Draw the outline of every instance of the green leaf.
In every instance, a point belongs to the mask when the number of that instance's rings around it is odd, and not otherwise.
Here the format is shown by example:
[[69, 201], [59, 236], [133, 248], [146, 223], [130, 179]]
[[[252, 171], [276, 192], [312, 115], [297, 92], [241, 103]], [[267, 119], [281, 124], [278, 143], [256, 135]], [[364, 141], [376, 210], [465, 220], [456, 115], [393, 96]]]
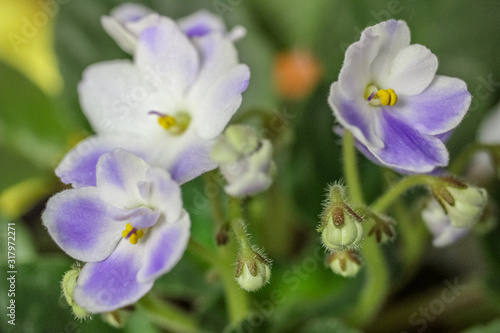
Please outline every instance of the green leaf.
[[[7, 284], [8, 280], [4, 277], [1, 282], [3, 291], [13, 290], [10, 297], [4, 293], [0, 300], [1, 309], [6, 309], [13, 299], [15, 303], [15, 326], [8, 324], [4, 313], [4, 318], [0, 322], [0, 330], [4, 332], [21, 332], [25, 333], [52, 332], [93, 332], [120, 332], [101, 321], [98, 315], [92, 320], [81, 321], [74, 319], [69, 306], [61, 295], [60, 282], [64, 273], [69, 270], [72, 262], [66, 258], [56, 257], [50, 257], [33, 263], [16, 265], [15, 284], [14, 288]], [[0, 269], [4, 272], [8, 271], [7, 267], [2, 265]]]
[[465, 331], [463, 332], [466, 333], [495, 333], [500, 332], [500, 320], [496, 320], [491, 322], [491, 323], [484, 325], [476, 326]]
[[0, 63], [0, 102], [0, 144], [42, 168], [52, 168], [59, 158], [66, 145], [66, 140], [70, 132], [67, 120], [57, 108], [56, 102], [47, 96], [29, 80], [13, 69], [4, 64]]

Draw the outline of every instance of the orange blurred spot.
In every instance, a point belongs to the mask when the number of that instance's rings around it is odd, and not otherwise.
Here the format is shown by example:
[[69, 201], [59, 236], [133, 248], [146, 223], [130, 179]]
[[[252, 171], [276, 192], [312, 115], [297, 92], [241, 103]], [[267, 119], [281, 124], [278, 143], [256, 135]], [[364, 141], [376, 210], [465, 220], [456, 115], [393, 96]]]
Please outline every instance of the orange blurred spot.
[[321, 76], [322, 72], [321, 65], [316, 57], [308, 51], [303, 51], [293, 50], [278, 54], [275, 60], [274, 73], [274, 78], [279, 94], [286, 98], [295, 99], [299, 99], [308, 95], [316, 86]]

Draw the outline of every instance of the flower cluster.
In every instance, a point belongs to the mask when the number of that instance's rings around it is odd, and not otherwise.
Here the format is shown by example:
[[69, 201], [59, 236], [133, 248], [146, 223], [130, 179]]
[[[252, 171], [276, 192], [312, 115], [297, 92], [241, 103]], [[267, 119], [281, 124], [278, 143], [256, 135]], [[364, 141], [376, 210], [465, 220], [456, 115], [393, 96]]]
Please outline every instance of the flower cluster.
[[[66, 155], [55, 171], [61, 180], [74, 187], [57, 194], [48, 201], [42, 220], [53, 239], [68, 255], [86, 264], [64, 278], [63, 287], [66, 298], [78, 317], [113, 311], [134, 303], [149, 291], [157, 278], [172, 269], [181, 258], [187, 246], [190, 235], [190, 216], [183, 207], [180, 185], [218, 166], [217, 162], [211, 159], [210, 153], [218, 138], [241, 103], [243, 91], [247, 88], [250, 74], [247, 66], [239, 63], [236, 49], [233, 42], [246, 33], [240, 26], [228, 33], [221, 19], [203, 10], [176, 22], [139, 5], [125, 4], [112, 11], [111, 16], [102, 18], [103, 27], [122, 49], [133, 55], [133, 60], [116, 60], [95, 64], [86, 69], [78, 88], [82, 108], [96, 134], [81, 142]], [[240, 172], [248, 184], [260, 174], [251, 168]], [[270, 166], [271, 147], [267, 141], [263, 150]], [[267, 177], [264, 188], [272, 182]]]

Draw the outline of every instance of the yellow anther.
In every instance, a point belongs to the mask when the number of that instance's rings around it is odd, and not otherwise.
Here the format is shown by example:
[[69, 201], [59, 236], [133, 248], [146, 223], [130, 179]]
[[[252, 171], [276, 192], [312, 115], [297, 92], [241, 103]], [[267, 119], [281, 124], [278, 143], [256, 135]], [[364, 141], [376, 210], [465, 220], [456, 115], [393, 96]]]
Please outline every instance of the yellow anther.
[[163, 128], [168, 130], [169, 129], [176, 125], [176, 120], [174, 117], [167, 115], [163, 116], [161, 116], [158, 118], [158, 122]]
[[136, 234], [138, 239], [139, 239], [143, 237], [144, 235], [144, 231], [142, 230], [137, 230], [135, 234], [135, 236]]
[[391, 106], [395, 105], [398, 99], [396, 94], [394, 90], [392, 89], [384, 90], [386, 89], [379, 89], [375, 97], [380, 99], [380, 104], [385, 106], [387, 105]]
[[133, 226], [129, 223], [128, 222], [124, 231], [123, 229], [122, 236], [124, 238], [126, 238], [133, 229]]
[[381, 89], [377, 92], [376, 97], [380, 99], [380, 103], [385, 106], [385, 105], [389, 105], [390, 101], [390, 94], [387, 90]]
[[136, 244], [138, 243], [138, 239], [139, 239], [137, 235], [135, 234], [137, 233], [135, 233], [131, 235], [129, 239], [130, 243], [132, 244]]

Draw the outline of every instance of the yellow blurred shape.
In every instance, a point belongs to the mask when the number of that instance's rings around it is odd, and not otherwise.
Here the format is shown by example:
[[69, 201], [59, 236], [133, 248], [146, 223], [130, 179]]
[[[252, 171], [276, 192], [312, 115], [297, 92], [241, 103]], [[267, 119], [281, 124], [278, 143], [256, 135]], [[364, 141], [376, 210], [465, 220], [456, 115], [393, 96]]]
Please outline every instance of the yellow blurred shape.
[[44, 178], [37, 177], [33, 178], [29, 178], [6, 189], [0, 193], [0, 212], [11, 218], [17, 218], [26, 212], [40, 200], [54, 191], [56, 184]]
[[0, 39], [0, 60], [9, 64], [20, 71], [47, 93], [55, 94], [62, 88], [62, 79], [58, 70], [57, 61], [53, 48], [54, 26], [54, 18], [60, 7], [68, 0], [0, 0]]

